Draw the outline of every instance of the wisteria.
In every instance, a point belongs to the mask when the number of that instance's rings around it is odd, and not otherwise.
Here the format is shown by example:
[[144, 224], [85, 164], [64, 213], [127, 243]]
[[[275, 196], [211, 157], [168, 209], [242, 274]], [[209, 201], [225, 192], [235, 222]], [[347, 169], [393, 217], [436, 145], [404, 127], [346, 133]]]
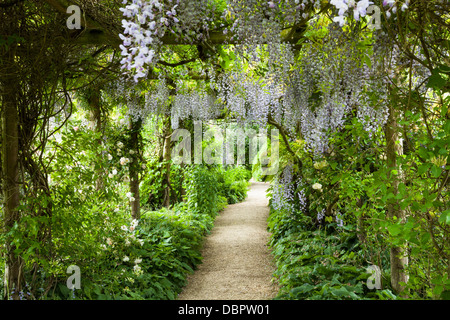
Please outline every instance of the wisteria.
[[123, 42], [120, 46], [123, 58], [121, 63], [127, 70], [135, 72], [134, 77], [136, 81], [140, 78], [146, 76], [147, 72], [145, 66], [152, 63], [155, 54], [154, 45], [160, 35], [157, 28], [169, 23], [164, 14], [164, 4], [156, 0], [148, 1], [138, 0], [134, 0], [130, 3], [126, 0], [122, 2], [125, 6], [120, 9], [126, 19], [122, 19], [122, 25], [124, 29], [123, 34], [119, 35]]
[[204, 91], [191, 91], [189, 92], [179, 92], [174, 97], [173, 105], [171, 109], [171, 123], [173, 129], [178, 129], [180, 120], [191, 118], [195, 120], [201, 120], [206, 121], [217, 117], [221, 111], [221, 105], [217, 104], [217, 99], [212, 95]]
[[288, 212], [294, 213], [295, 211], [294, 203], [295, 191], [293, 176], [293, 169], [291, 164], [285, 167], [279, 180], [277, 179], [273, 185], [272, 196], [272, 205], [274, 209], [279, 210], [285, 210]]
[[[358, 1], [354, 0], [331, 0], [330, 2], [338, 11], [337, 16], [333, 17], [333, 21], [338, 23], [342, 27], [346, 22], [346, 17], [351, 16], [357, 21], [359, 21], [361, 17], [365, 17], [368, 13], [368, 9], [375, 3], [368, 0], [362, 0]], [[383, 0], [382, 3], [383, 7], [385, 7], [385, 13], [387, 18], [389, 18], [393, 12], [395, 14], [398, 9], [399, 5], [402, 11], [404, 11], [409, 7], [410, 0], [401, 1], [395, 0]]]
[[155, 64], [159, 59], [158, 53], [164, 36], [169, 35], [179, 40], [181, 38], [188, 42], [192, 42], [205, 39], [215, 10], [214, 6], [208, 5], [208, 0], [181, 1], [177, 0], [162, 1], [158, 0], [124, 0], [121, 10], [124, 17], [122, 21], [123, 33], [119, 35], [123, 43], [119, 46], [122, 51], [123, 60], [121, 60], [122, 68], [132, 73], [136, 82], [147, 76], [149, 68]]
[[[385, 103], [387, 96], [386, 82], [379, 74], [383, 68], [381, 60], [370, 57], [370, 64], [362, 63], [356, 41], [352, 39], [358, 35], [346, 34], [339, 28], [330, 26], [320, 51], [313, 45], [306, 46], [304, 52], [300, 58], [299, 68], [291, 70], [294, 59], [293, 48], [280, 42], [280, 29], [288, 22], [294, 22], [306, 18], [299, 14], [306, 6], [320, 7], [320, 2], [304, 0], [285, 3], [283, 9], [290, 13], [284, 15], [284, 21], [277, 18], [277, 10], [281, 10], [281, 3], [271, 2], [265, 10], [257, 9], [260, 3], [252, 0], [244, 6], [237, 2], [230, 2], [225, 12], [236, 18], [233, 25], [227, 27], [225, 32], [232, 32], [233, 36], [244, 40], [243, 44], [235, 47], [237, 65], [242, 65], [211, 79], [209, 86], [214, 90], [190, 90], [178, 89], [171, 106], [167, 105], [169, 94], [162, 79], [156, 90], [146, 96], [146, 109], [153, 113], [171, 113], [172, 129], [178, 128], [179, 121], [190, 117], [200, 120], [215, 118], [225, 108], [229, 114], [241, 122], [265, 125], [269, 116], [285, 126], [288, 133], [299, 127], [309, 149], [318, 155], [329, 151], [329, 134], [341, 128], [350, 110], [356, 110], [358, 117], [367, 131], [374, 132], [385, 123], [388, 115]], [[127, 29], [136, 31], [134, 35], [145, 26], [146, 30], [154, 27], [156, 32], [148, 35], [161, 35], [155, 24], [150, 24], [158, 15], [160, 25], [167, 27], [169, 20], [164, 20], [161, 15], [167, 14], [173, 23], [183, 23], [175, 17], [181, 5], [178, 1], [168, 12], [158, 1], [151, 1], [145, 4], [139, 1], [133, 1], [123, 13], [129, 17], [136, 17], [141, 29], [134, 26]], [[354, 19], [358, 20], [367, 14], [367, 9], [374, 3], [367, 0], [358, 1], [348, 0], [334, 0], [330, 2], [337, 10], [340, 18], [352, 11]], [[250, 65], [267, 62], [268, 69], [263, 79], [252, 78], [242, 71], [249, 67], [243, 61]], [[145, 65], [144, 59], [136, 59], [132, 54], [122, 61], [133, 61], [134, 65], [124, 64], [138, 71], [134, 79], [144, 76], [138, 69]], [[400, 2], [383, 1], [383, 5], [388, 10], [394, 10]], [[244, 19], [251, 10], [253, 19]], [[256, 21], [261, 18], [259, 23], [267, 24], [263, 29]], [[404, 1], [403, 10], [409, 5], [409, 1]], [[194, 24], [198, 24], [194, 17], [196, 13], [191, 13]], [[262, 50], [261, 42], [268, 44]], [[150, 44], [148, 39], [140, 44]]]

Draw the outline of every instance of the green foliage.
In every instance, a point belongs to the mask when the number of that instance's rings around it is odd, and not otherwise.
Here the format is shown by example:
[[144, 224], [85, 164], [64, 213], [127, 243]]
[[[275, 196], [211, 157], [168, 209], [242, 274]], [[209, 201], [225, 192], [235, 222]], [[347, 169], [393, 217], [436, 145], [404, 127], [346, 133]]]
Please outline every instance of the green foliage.
[[244, 168], [240, 167], [232, 167], [226, 170], [219, 166], [209, 167], [201, 165], [194, 165], [186, 168], [183, 184], [186, 192], [185, 201], [189, 209], [201, 213], [205, 213], [213, 217], [229, 203], [234, 203], [242, 201], [246, 198], [248, 187], [248, 180], [251, 174]]
[[[44, 155], [53, 158], [49, 167], [50, 196], [42, 194], [35, 198], [24, 199], [23, 208], [36, 204], [43, 208], [51, 206], [51, 216], [24, 215], [20, 224], [16, 224], [8, 234], [1, 233], [2, 243], [7, 236], [25, 262], [25, 282], [33, 295], [22, 298], [45, 299], [175, 299], [185, 283], [187, 275], [192, 272], [201, 260], [200, 249], [204, 237], [212, 228], [215, 215], [229, 203], [245, 199], [249, 174], [244, 168], [231, 168], [192, 166], [184, 171], [180, 166], [172, 165], [170, 179], [175, 201], [171, 209], [160, 209], [164, 185], [162, 181], [166, 163], [147, 162], [140, 190], [145, 211], [139, 221], [131, 221], [129, 201], [126, 195], [128, 188], [129, 163], [121, 164], [121, 158], [134, 158], [142, 156], [129, 150], [129, 134], [113, 126], [109, 127], [104, 145], [91, 142], [99, 140], [99, 134], [74, 119], [56, 139], [49, 141], [49, 153]], [[77, 265], [81, 271], [81, 290], [70, 291], [66, 285], [67, 276], [66, 270], [71, 265]], [[42, 242], [42, 231], [51, 226], [51, 239]], [[180, 202], [182, 185], [186, 188], [185, 202]], [[95, 185], [101, 175], [104, 187], [97, 189]], [[0, 261], [0, 269], [4, 270], [4, 255]]]
[[186, 191], [186, 202], [188, 209], [197, 212], [210, 215], [212, 218], [218, 213], [218, 182], [212, 170], [202, 165], [192, 165], [185, 172], [184, 187]]
[[[213, 226], [214, 216], [227, 205], [227, 199], [218, 193], [219, 177], [232, 183], [234, 179], [248, 179], [248, 172], [238, 168], [227, 170], [194, 166], [187, 170], [185, 175], [186, 201], [177, 204], [170, 210], [164, 208], [158, 211], [148, 211], [143, 213], [139, 221], [131, 221], [125, 218], [112, 220], [110, 215], [102, 217], [108, 221], [103, 227], [95, 239], [83, 239], [87, 246], [84, 250], [94, 252], [90, 257], [77, 251], [77, 256], [82, 256], [84, 260], [75, 262], [81, 268], [82, 278], [81, 290], [73, 292], [67, 289], [64, 283], [64, 270], [60, 268], [59, 273], [60, 281], [55, 290], [47, 298], [56, 299], [175, 299], [185, 284], [187, 275], [192, 273], [201, 260], [200, 250], [204, 236], [208, 234]], [[67, 221], [67, 227], [80, 224], [72, 221]], [[66, 252], [67, 256], [71, 256], [71, 252]], [[90, 214], [86, 212], [82, 217]], [[91, 236], [96, 234], [91, 231]]]
[[226, 201], [230, 204], [237, 203], [243, 201], [246, 197], [249, 184], [248, 181], [251, 177], [251, 173], [243, 167], [237, 166], [224, 170], [220, 168], [217, 169], [219, 186], [218, 187], [220, 195], [221, 195], [228, 200]]
[[73, 292], [67, 289], [63, 277], [49, 299], [98, 299], [102, 300], [117, 299], [131, 299], [135, 300], [150, 299], [175, 299], [186, 282], [186, 276], [191, 273], [202, 260], [200, 251], [203, 239], [213, 226], [213, 218], [208, 215], [188, 211], [186, 206], [178, 206], [173, 210], [149, 211], [143, 214], [141, 221], [131, 221], [119, 227], [115, 226], [102, 240], [96, 257], [87, 264], [81, 266], [81, 290]]
[[366, 284], [370, 274], [366, 272], [366, 265], [354, 230], [347, 228], [339, 233], [328, 227], [316, 229], [313, 224], [311, 219], [305, 216], [300, 219], [293, 219], [291, 215], [285, 212], [272, 211], [269, 220], [269, 230], [272, 234], [270, 243], [277, 267], [275, 274], [281, 287], [280, 291], [276, 299], [289, 299], [302, 300], [306, 299], [321, 300], [347, 300], [395, 298], [389, 289], [378, 291], [368, 289]]
[[[280, 278], [282, 289], [279, 298], [298, 299], [324, 299], [341, 298], [364, 299], [368, 298], [387, 299], [397, 298], [391, 294], [389, 249], [394, 246], [407, 248], [409, 261], [407, 272], [409, 279], [404, 291], [399, 297], [405, 296], [416, 299], [446, 299], [450, 283], [448, 268], [450, 222], [448, 179], [449, 166], [450, 124], [448, 117], [433, 117], [420, 124], [421, 112], [406, 111], [400, 122], [402, 137], [403, 155], [396, 155], [397, 167], [393, 169], [387, 164], [385, 134], [381, 131], [368, 133], [356, 117], [349, 117], [343, 129], [333, 134], [330, 140], [331, 150], [320, 158], [296, 147], [303, 142], [296, 141], [290, 145], [304, 164], [301, 168], [294, 166], [297, 175], [302, 176], [303, 183], [302, 190], [306, 198], [306, 206], [302, 211], [289, 213], [272, 210], [270, 229], [273, 233], [272, 242], [278, 266], [277, 274]], [[363, 280], [364, 269], [369, 265], [377, 265], [383, 269], [383, 290], [369, 292], [354, 279]], [[389, 218], [387, 211], [389, 205], [405, 212], [405, 219]], [[433, 106], [436, 112], [447, 116], [449, 99], [441, 97], [441, 104]], [[280, 149], [280, 162], [284, 165], [293, 159], [282, 145]], [[345, 242], [351, 233], [357, 244], [357, 250], [345, 249]], [[338, 215], [343, 219], [344, 226], [336, 225]], [[399, 178], [398, 187], [393, 188], [393, 177]], [[315, 183], [320, 183], [321, 189], [311, 188]], [[396, 103], [405, 103], [398, 95]]]

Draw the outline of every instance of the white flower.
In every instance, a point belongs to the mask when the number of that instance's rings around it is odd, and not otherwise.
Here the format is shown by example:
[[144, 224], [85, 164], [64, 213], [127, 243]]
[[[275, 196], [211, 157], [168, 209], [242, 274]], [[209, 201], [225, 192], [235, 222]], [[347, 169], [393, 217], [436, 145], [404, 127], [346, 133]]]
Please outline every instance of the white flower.
[[135, 151], [134, 150], [130, 150], [129, 153], [133, 155], [134, 153], [135, 155]]
[[343, 16], [337, 16], [333, 18], [334, 23], [335, 22], [338, 22], [341, 27], [345, 24], [345, 17]]
[[331, 0], [331, 2], [330, 3], [336, 7], [339, 10], [338, 15], [341, 16], [346, 12], [349, 6], [342, 0]]
[[109, 179], [110, 178], [113, 178], [114, 176], [114, 175], [110, 173], [111, 174], [108, 174]]
[[113, 158], [111, 154], [108, 154], [107, 156], [108, 160], [112, 160], [112, 158]]
[[144, 240], [142, 239], [137, 239], [137, 240], [141, 246], [144, 244]]
[[120, 163], [122, 166], [128, 163], [129, 161], [129, 159], [124, 157], [123, 156], [120, 160]]
[[120, 140], [118, 143], [117, 141], [117, 146], [119, 149], [123, 148], [124, 145], [123, 144]]
[[123, 259], [124, 262], [126, 262], [130, 260], [128, 256], [125, 256]]
[[112, 245], [113, 243], [111, 239], [110, 238], [106, 238], [108, 239], [106, 240], [108, 245]]
[[329, 163], [325, 160], [324, 160], [320, 162], [315, 162], [313, 166], [314, 166], [315, 169], [320, 170], [327, 166], [328, 164]]
[[115, 169], [113, 169], [112, 172], [113, 175], [116, 175], [117, 174], [117, 170]]
[[132, 203], [133, 202], [136, 200], [134, 197], [130, 197], [129, 199]]
[[142, 259], [138, 258], [139, 259], [135, 259], [134, 263], [137, 264], [138, 264], [142, 262]]
[[139, 274], [141, 271], [142, 270], [140, 266], [136, 264], [137, 265], [134, 265], [133, 269], [136, 274]]
[[358, 21], [360, 16], [365, 16], [367, 12], [367, 8], [369, 7], [372, 2], [371, 2], [367, 0], [362, 0], [358, 2], [354, 10], [354, 19]]
[[122, 225], [121, 228], [121, 230], [126, 231], [127, 231], [127, 227], [124, 225]]
[[388, 6], [386, 5], [393, 6], [391, 5], [395, 4], [395, 0], [384, 0], [383, 2], [383, 6]]
[[318, 190], [322, 190], [322, 185], [319, 183], [314, 183], [312, 186], [313, 189]]

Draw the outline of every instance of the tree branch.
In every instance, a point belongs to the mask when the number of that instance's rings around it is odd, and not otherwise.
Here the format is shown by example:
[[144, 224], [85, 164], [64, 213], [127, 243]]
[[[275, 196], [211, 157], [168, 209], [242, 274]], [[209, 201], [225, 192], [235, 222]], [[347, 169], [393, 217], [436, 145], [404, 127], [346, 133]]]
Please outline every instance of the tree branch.
[[287, 150], [293, 155], [296, 162], [298, 163], [300, 169], [302, 166], [303, 168], [303, 164], [301, 160], [298, 156], [292, 149], [290, 146], [288, 139], [288, 136], [284, 127], [273, 119], [273, 118], [269, 113], [268, 118], [268, 123], [276, 127], [279, 131], [285, 143]]
[[190, 58], [192, 59], [185, 60], [175, 63], [169, 63], [161, 60], [157, 62], [157, 63], [162, 65], [171, 67], [175, 67], [190, 63], [190, 62], [194, 62], [197, 58]]

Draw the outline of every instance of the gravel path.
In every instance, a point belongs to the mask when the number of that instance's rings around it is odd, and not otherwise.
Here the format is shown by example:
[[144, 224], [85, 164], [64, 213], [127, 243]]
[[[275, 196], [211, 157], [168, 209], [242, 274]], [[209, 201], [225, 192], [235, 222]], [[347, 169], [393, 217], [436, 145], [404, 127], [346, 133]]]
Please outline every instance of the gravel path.
[[272, 282], [272, 274], [275, 269], [267, 244], [270, 235], [267, 230], [267, 220], [269, 212], [268, 203], [265, 192], [268, 187], [268, 183], [252, 182], [247, 199], [241, 203], [230, 205], [216, 218], [214, 227], [210, 235], [206, 238], [202, 253], [204, 258], [195, 273], [188, 278], [188, 284], [178, 298], [184, 300], [264, 300], [274, 298], [278, 291], [276, 284]]

